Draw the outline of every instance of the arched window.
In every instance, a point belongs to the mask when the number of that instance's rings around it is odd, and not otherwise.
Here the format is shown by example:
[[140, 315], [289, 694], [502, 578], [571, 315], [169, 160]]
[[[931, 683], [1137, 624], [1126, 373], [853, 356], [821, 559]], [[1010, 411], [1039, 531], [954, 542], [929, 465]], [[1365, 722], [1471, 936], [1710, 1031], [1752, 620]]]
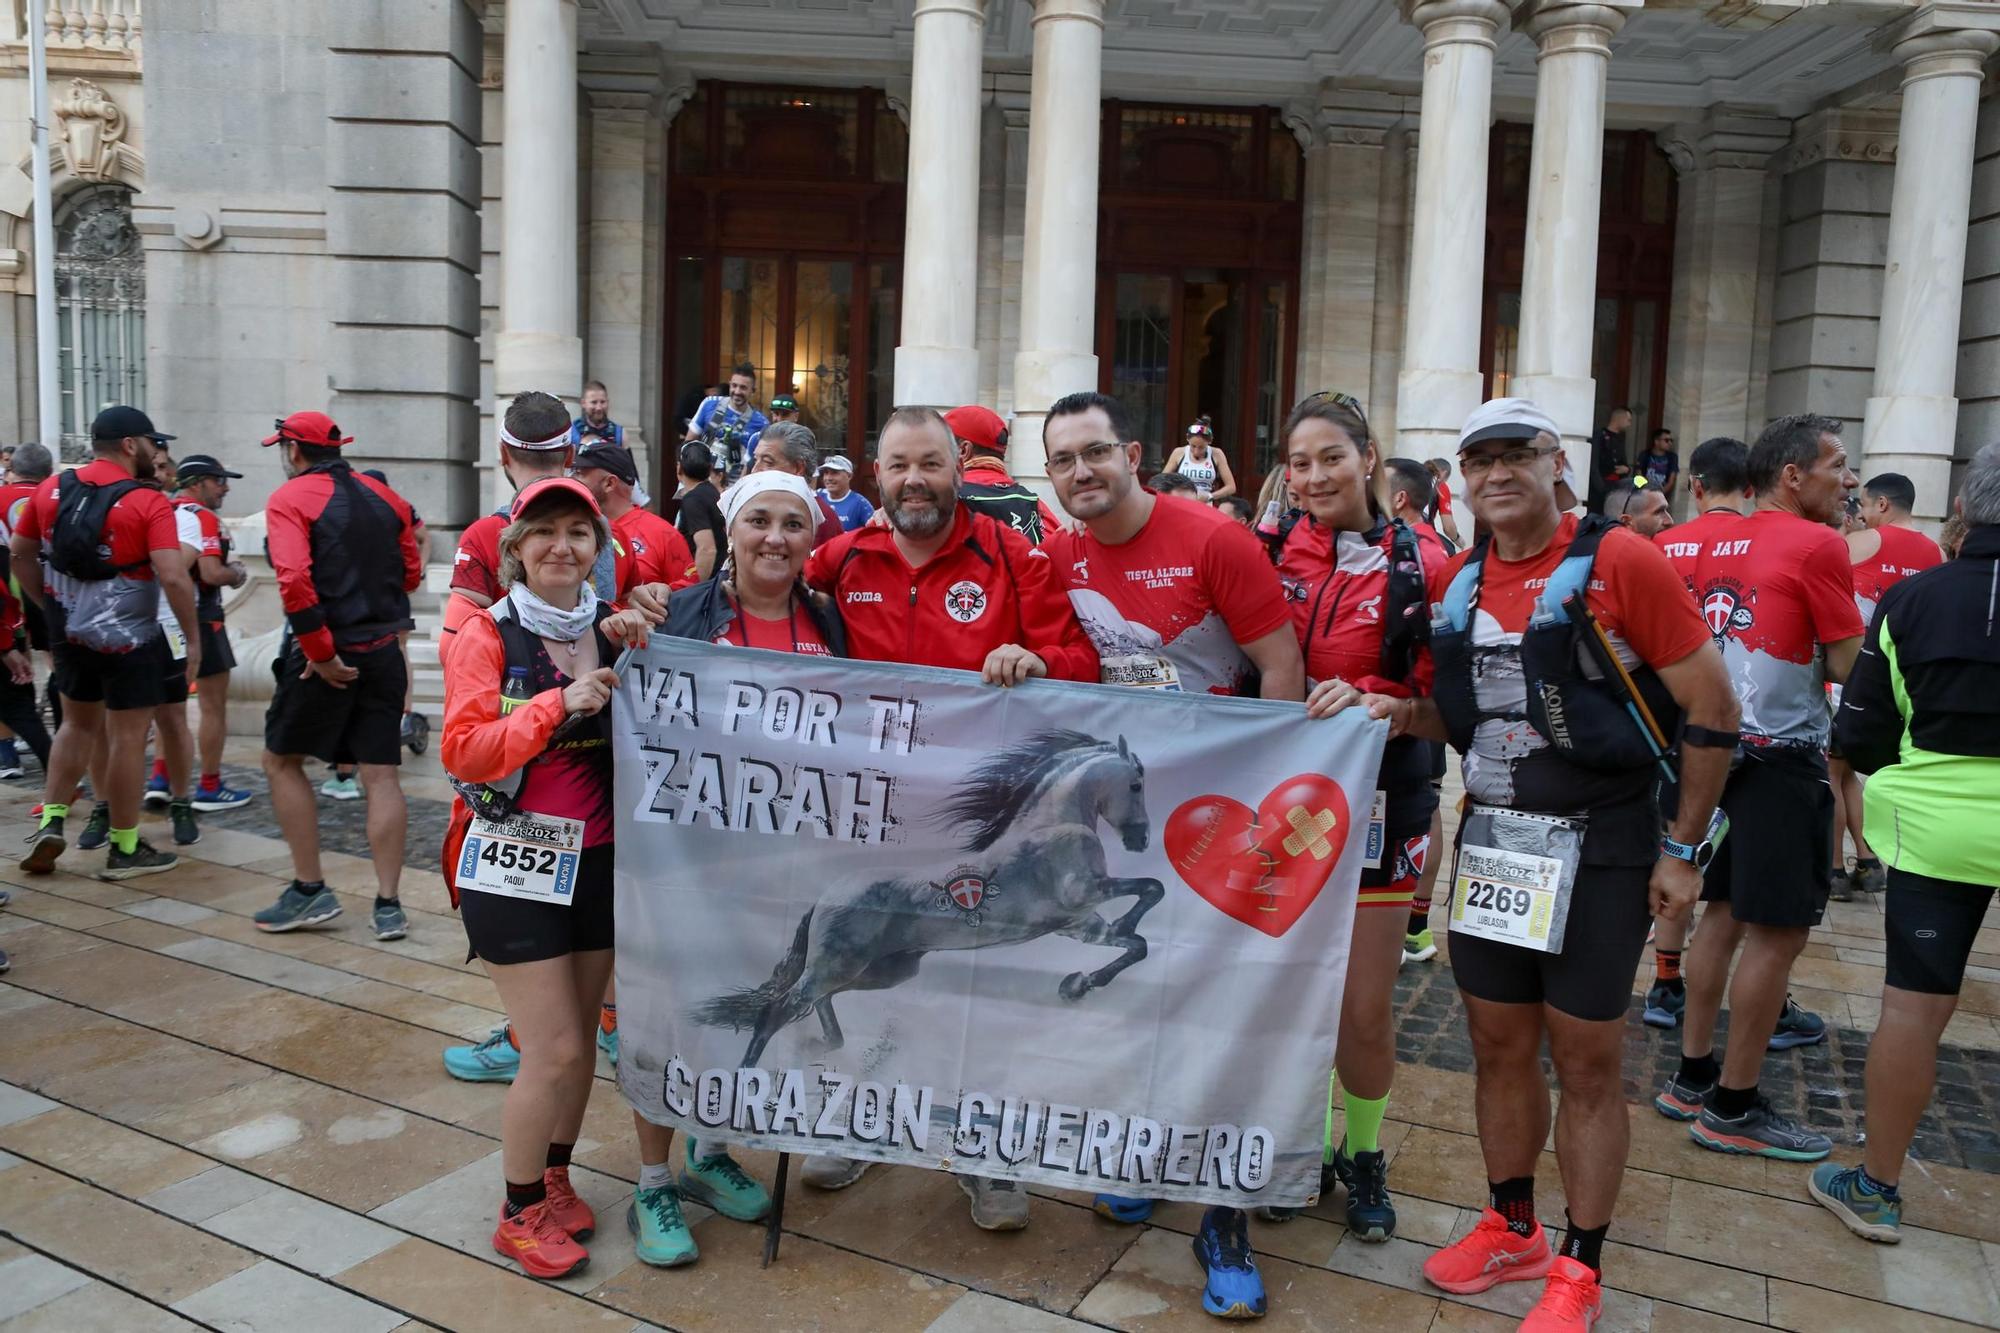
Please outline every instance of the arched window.
[[131, 214], [131, 190], [119, 184], [95, 185], [66, 196], [56, 215], [55, 285], [58, 298], [58, 334], [63, 443], [68, 456], [80, 456], [87, 449], [90, 421], [104, 406], [115, 403], [144, 407], [146, 384], [144, 309], [145, 285], [143, 251]]

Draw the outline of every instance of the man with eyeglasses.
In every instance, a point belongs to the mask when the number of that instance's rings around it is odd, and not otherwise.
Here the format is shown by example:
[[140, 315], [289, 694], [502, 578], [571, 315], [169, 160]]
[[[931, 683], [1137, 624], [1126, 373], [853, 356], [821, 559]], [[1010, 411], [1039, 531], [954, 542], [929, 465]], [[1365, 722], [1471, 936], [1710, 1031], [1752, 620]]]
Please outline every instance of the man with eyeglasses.
[[[1456, 1294], [1547, 1276], [1547, 1287], [1524, 1329], [1587, 1331], [1602, 1310], [1601, 1253], [1630, 1145], [1620, 1066], [1631, 986], [1651, 917], [1684, 918], [1700, 891], [1709, 821], [1736, 743], [1737, 705], [1720, 656], [1677, 575], [1652, 543], [1599, 516], [1571, 517], [1558, 508], [1556, 424], [1528, 399], [1498, 399], [1473, 411], [1460, 435], [1459, 470], [1486, 536], [1432, 578], [1434, 696], [1413, 700], [1357, 696], [1392, 732], [1448, 741], [1461, 752], [1468, 797], [1453, 874], [1450, 955], [1470, 1024], [1477, 1074], [1477, 1123], [1490, 1204], [1471, 1233], [1424, 1262], [1426, 1280]], [[1683, 801], [1664, 840], [1655, 795], [1660, 763], [1628, 714], [1620, 687], [1578, 669], [1579, 655], [1592, 642], [1668, 728], [1684, 712]], [[1552, 1117], [1540, 1053], [1546, 1037], [1562, 1092], [1554, 1139], [1567, 1204], [1568, 1230], [1553, 1252], [1534, 1211], [1534, 1172]]]
[[1673, 432], [1664, 428], [1658, 428], [1652, 432], [1647, 449], [1641, 452], [1635, 462], [1634, 482], [1642, 479], [1649, 485], [1658, 489], [1670, 507], [1675, 497], [1680, 467]]

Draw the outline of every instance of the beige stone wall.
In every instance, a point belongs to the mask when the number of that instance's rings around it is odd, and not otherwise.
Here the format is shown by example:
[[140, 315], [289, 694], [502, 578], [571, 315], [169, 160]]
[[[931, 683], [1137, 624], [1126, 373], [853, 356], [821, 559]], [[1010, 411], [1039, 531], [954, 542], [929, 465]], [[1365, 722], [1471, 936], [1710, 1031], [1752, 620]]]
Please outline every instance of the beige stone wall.
[[1986, 444], [2000, 440], [2000, 67], [1988, 76], [1986, 94], [1980, 109], [1960, 337], [1957, 388], [1960, 405], [1956, 454], [1964, 460]]

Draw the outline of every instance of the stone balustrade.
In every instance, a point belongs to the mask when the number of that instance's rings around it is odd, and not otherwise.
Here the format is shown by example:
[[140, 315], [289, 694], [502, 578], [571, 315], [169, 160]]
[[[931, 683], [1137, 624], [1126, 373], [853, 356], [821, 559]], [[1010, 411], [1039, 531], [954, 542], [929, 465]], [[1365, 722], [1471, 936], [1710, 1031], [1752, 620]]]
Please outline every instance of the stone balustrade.
[[52, 52], [85, 50], [138, 55], [142, 45], [142, 0], [6, 0], [0, 11], [0, 39], [10, 43], [26, 43], [30, 5], [43, 11], [47, 44]]

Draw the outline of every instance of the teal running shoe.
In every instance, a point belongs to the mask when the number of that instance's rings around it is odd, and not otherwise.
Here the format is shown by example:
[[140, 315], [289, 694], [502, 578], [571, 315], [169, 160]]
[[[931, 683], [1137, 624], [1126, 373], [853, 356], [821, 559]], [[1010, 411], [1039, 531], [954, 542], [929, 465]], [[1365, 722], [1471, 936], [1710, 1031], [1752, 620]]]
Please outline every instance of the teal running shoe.
[[1823, 1162], [1814, 1168], [1808, 1180], [1808, 1194], [1836, 1215], [1851, 1231], [1867, 1240], [1888, 1244], [1900, 1243], [1901, 1200], [1899, 1195], [1879, 1193], [1869, 1188], [1861, 1168], [1840, 1166], [1832, 1162]]
[[626, 1213], [626, 1224], [634, 1236], [637, 1257], [646, 1264], [657, 1267], [676, 1267], [691, 1264], [698, 1258], [699, 1250], [682, 1214], [680, 1196], [672, 1185], [637, 1191]]
[[620, 1041], [618, 1029], [606, 1030], [599, 1024], [595, 1041], [599, 1049], [604, 1052], [613, 1068], [617, 1067], [620, 1056]]
[[269, 932], [284, 932], [322, 924], [340, 915], [342, 910], [336, 895], [323, 885], [309, 893], [295, 879], [285, 888], [272, 906], [254, 914], [253, 923], [257, 929]]
[[1202, 1298], [1203, 1310], [1214, 1316], [1227, 1319], [1262, 1318], [1268, 1310], [1265, 1289], [1248, 1241], [1246, 1217], [1240, 1210], [1216, 1206], [1205, 1211], [1200, 1229], [1193, 1241], [1194, 1254], [1207, 1275]]
[[716, 1152], [697, 1159], [693, 1156], [694, 1144], [689, 1141], [685, 1169], [680, 1177], [679, 1190], [684, 1198], [704, 1205], [732, 1220], [755, 1222], [765, 1217], [771, 1206], [769, 1193], [724, 1152]]
[[512, 1083], [517, 1075], [520, 1064], [520, 1052], [509, 1042], [507, 1026], [502, 1025], [476, 1045], [448, 1047], [443, 1051], [443, 1062], [448, 1075], [463, 1081]]
[[1154, 1200], [1100, 1193], [1094, 1197], [1093, 1209], [1098, 1215], [1122, 1224], [1138, 1224], [1146, 1222], [1151, 1216], [1154, 1206]]
[[1386, 1185], [1386, 1157], [1382, 1151], [1360, 1152], [1349, 1157], [1343, 1140], [1333, 1163], [1334, 1172], [1347, 1191], [1345, 1213], [1348, 1229], [1356, 1240], [1372, 1244], [1386, 1242], [1396, 1231], [1397, 1215]]

